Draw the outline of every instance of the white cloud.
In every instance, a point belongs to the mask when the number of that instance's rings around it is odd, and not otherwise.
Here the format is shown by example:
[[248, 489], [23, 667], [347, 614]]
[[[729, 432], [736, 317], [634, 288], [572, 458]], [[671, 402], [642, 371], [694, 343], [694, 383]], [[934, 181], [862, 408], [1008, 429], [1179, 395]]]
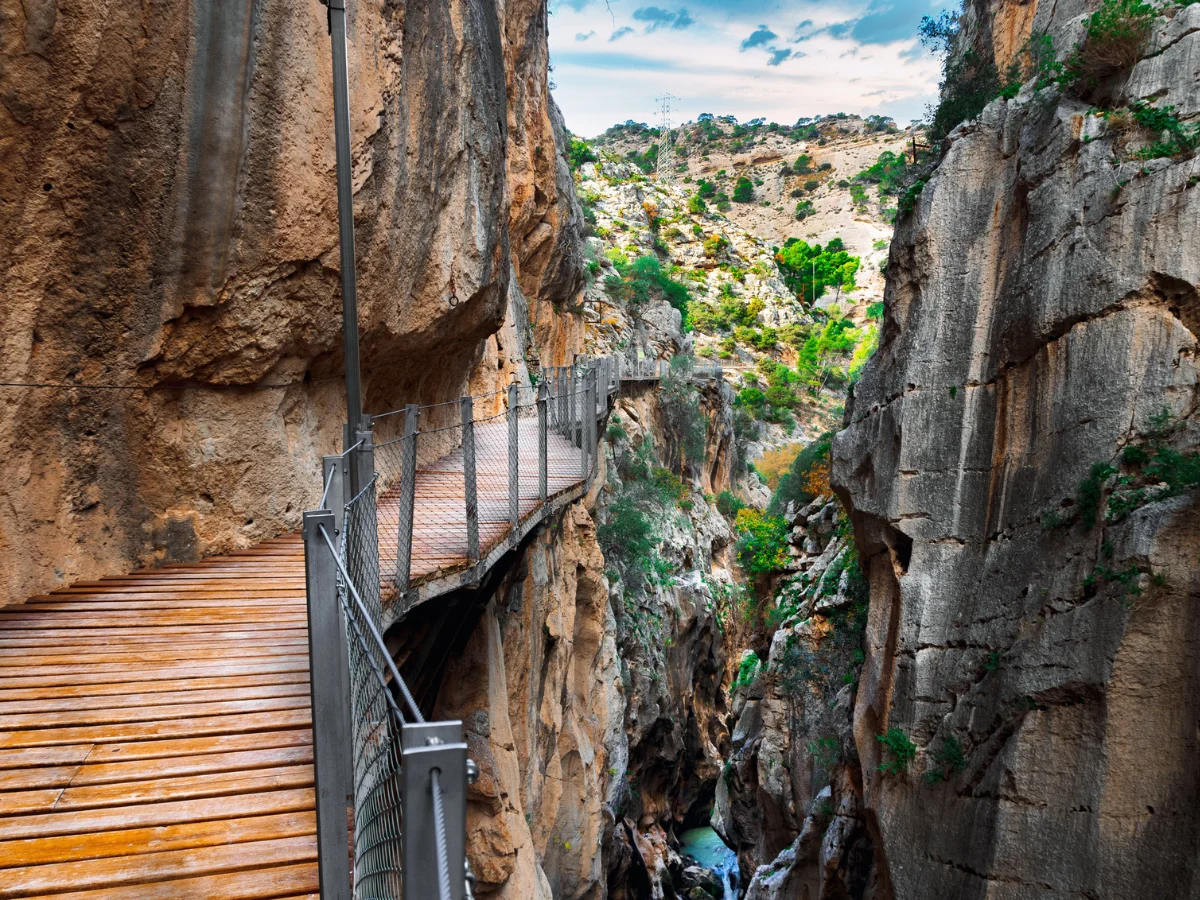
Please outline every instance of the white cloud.
[[[657, 28], [650, 34], [632, 14], [645, 3], [613, 0], [611, 17], [606, 5], [598, 2], [556, 6], [551, 22], [551, 53], [555, 67], [556, 97], [573, 132], [591, 136], [625, 119], [654, 122], [657, 98], [667, 91], [678, 97], [676, 122], [695, 118], [699, 113], [732, 114], [743, 120], [761, 117], [787, 124], [801, 117], [838, 112], [893, 115], [901, 125], [920, 114], [936, 93], [941, 67], [931, 55], [918, 53], [915, 29], [911, 40], [872, 45], [869, 54], [856, 54], [861, 44], [850, 37], [847, 23], [863, 18], [872, 0], [837, 0], [833, 3], [802, 2], [686, 4], [694, 23], [686, 29]], [[594, 31], [612, 36], [601, 44], [577, 42], [573, 36]], [[779, 37], [753, 42], [746, 52], [739, 52], [743, 42], [762, 28]], [[659, 6], [674, 10], [682, 7], [660, 1]], [[800, 46], [788, 43], [802, 35]]]

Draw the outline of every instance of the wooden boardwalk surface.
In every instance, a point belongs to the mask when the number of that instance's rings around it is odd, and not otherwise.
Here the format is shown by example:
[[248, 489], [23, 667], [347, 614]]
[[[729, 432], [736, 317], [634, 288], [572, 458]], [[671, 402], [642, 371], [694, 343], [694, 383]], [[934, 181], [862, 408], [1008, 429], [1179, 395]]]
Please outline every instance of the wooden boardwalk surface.
[[[304, 565], [302, 541], [292, 535], [222, 557], [76, 585], [0, 611], [0, 898], [35, 897], [148, 900], [318, 897]], [[467, 565], [462, 450], [419, 470], [414, 521], [414, 577], [424, 579]], [[491, 422], [478, 427], [477, 471], [481, 551], [484, 556], [509, 536], [507, 425]], [[548, 435], [548, 495], [563, 500], [585, 483], [579, 450], [566, 437]], [[520, 421], [520, 517], [527, 522], [539, 508], [537, 420]], [[395, 571], [397, 502], [390, 492], [379, 501], [380, 549], [383, 572]]]
[[[461, 448], [418, 471], [414, 505], [411, 577], [414, 585], [468, 565], [463, 453]], [[483, 557], [510, 534], [508, 424], [500, 421], [476, 425], [476, 468], [480, 550]], [[540, 508], [538, 424], [536, 419], [521, 419], [518, 431], [520, 518], [522, 522]], [[552, 500], [584, 482], [580, 450], [568, 439], [552, 431], [547, 436], [548, 500]], [[379, 498], [378, 512], [381, 568], [384, 578], [395, 575], [399, 520], [400, 486], [396, 484]]]
[[298, 537], [286, 537], [228, 556], [79, 585], [0, 610], [0, 898], [40, 896], [156, 899], [317, 897], [317, 877], [303, 553]]

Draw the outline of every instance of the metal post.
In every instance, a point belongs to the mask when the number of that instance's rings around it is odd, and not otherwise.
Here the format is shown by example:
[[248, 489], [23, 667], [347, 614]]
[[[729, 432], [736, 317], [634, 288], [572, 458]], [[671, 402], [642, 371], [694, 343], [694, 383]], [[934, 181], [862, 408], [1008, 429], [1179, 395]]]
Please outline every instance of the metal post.
[[430, 900], [443, 897], [441, 885], [449, 881], [450, 900], [463, 900], [466, 896], [466, 793], [470, 777], [468, 773], [467, 746], [463, 739], [461, 721], [406, 724], [401, 729], [402, 760], [401, 764], [403, 827], [403, 900]]
[[548, 419], [549, 385], [543, 380], [539, 386], [537, 408], [538, 406], [539, 460], [539, 501], [544, 505], [548, 499]]
[[569, 370], [565, 367], [559, 367], [559, 388], [558, 405], [559, 409], [558, 424], [559, 434], [565, 437], [569, 437], [568, 422], [568, 407], [570, 386], [569, 381]]
[[359, 447], [353, 454], [351, 466], [354, 470], [356, 477], [351, 480], [352, 492], [351, 499], [370, 485], [374, 477], [374, 463], [373, 430], [368, 422], [363, 429], [358, 431], [355, 437], [355, 442]]
[[573, 365], [567, 369], [566, 411], [564, 436], [573, 443], [575, 439], [575, 393], [576, 389], [575, 370]]
[[598, 454], [597, 425], [597, 418], [599, 414], [597, 401], [599, 392], [598, 387], [599, 370], [594, 368], [590, 374], [589, 381], [589, 392], [590, 398], [586, 440], [589, 454], [589, 479], [595, 473]]
[[346, 0], [320, 0], [328, 9], [329, 31], [331, 38], [338, 204], [347, 410], [346, 449], [353, 445], [362, 413], [356, 283], [350, 119], [349, 112], [346, 19]]
[[402, 470], [397, 545], [396, 585], [399, 592], [406, 592], [410, 586], [412, 542], [417, 460], [418, 421], [419, 407], [411, 404], [406, 407], [404, 435], [402, 443]]
[[508, 428], [509, 507], [509, 516], [514, 532], [518, 528], [520, 515], [519, 472], [518, 419], [519, 409], [518, 404], [519, 390], [515, 383], [508, 387], [508, 410], [507, 414]]
[[588, 407], [589, 397], [587, 371], [580, 373], [577, 381], [579, 397], [579, 412], [578, 417], [572, 419], [574, 432], [573, 438], [580, 451], [580, 475], [586, 479], [589, 469], [589, 463], [588, 459], [589, 451], [586, 445], [585, 420]]
[[348, 664], [343, 615], [337, 595], [337, 565], [320, 529], [331, 536], [335, 525], [333, 511], [319, 510], [303, 514], [310, 672], [310, 688], [313, 738], [320, 896], [326, 900], [351, 900], [351, 885], [349, 863], [349, 817], [352, 813], [351, 740], [349, 723]]
[[340, 535], [343, 528], [345, 507], [348, 499], [349, 485], [349, 467], [346, 454], [323, 457], [323, 483], [326, 487], [323, 508], [330, 511], [334, 518], [334, 528], [332, 533]]
[[467, 535], [467, 556], [470, 561], [477, 562], [480, 557], [475, 438], [473, 418], [473, 399], [469, 396], [464, 396], [461, 401], [462, 442], [464, 466], [464, 488]]

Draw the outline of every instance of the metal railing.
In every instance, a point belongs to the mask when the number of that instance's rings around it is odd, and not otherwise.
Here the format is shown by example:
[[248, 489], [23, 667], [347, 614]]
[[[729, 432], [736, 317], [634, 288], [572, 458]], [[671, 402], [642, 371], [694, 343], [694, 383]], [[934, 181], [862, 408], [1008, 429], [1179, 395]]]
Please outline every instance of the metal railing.
[[427, 406], [410, 405], [371, 417], [376, 472], [379, 542], [383, 587], [391, 616], [400, 616], [417, 603], [459, 587], [474, 584], [537, 523], [590, 487], [597, 468], [598, 420], [607, 412], [608, 398], [619, 387], [618, 366], [611, 357], [543, 370], [538, 384], [511, 385], [505, 390]]
[[426, 723], [383, 640], [385, 629], [416, 601], [476, 581], [538, 523], [587, 491], [598, 471], [599, 425], [623, 379], [618, 359], [602, 358], [544, 371], [537, 385], [513, 385], [501, 392], [364, 417], [350, 450], [324, 459], [321, 508], [303, 514], [320, 884], [323, 900], [469, 900], [473, 883], [466, 855], [466, 787], [478, 771], [467, 758], [461, 721]]

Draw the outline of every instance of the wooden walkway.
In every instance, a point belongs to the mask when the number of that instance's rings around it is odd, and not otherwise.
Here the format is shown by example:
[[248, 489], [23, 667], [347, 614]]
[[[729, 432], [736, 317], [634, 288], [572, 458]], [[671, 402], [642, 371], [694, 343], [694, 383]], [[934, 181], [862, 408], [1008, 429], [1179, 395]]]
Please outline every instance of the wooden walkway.
[[299, 538], [286, 537], [222, 558], [81, 584], [0, 611], [0, 898], [41, 896], [151, 900], [318, 897], [303, 552]]
[[[461, 582], [447, 577], [472, 567], [468, 558], [463, 456], [461, 448], [418, 471], [414, 505], [411, 584], [426, 587], [422, 592], [426, 597], [460, 586]], [[581, 451], [570, 440], [551, 430], [547, 436], [547, 507], [540, 503], [538, 427], [537, 419], [521, 419], [518, 430], [519, 482], [519, 515], [522, 525], [541, 519], [535, 514], [563, 503], [585, 484], [587, 475], [582, 469]], [[508, 423], [499, 421], [476, 425], [476, 467], [480, 552], [483, 560], [512, 535], [509, 500]], [[387, 584], [395, 576], [401, 487], [397, 483], [379, 498], [377, 515], [382, 577]]]
[[[262, 900], [318, 897], [304, 563], [302, 541], [293, 535], [219, 558], [76, 585], [0, 611], [0, 899], [26, 897], [139, 900]], [[559, 434], [548, 435], [548, 504], [539, 502], [537, 420], [520, 421], [520, 526], [514, 532], [509, 519], [507, 424], [493, 423], [478, 427], [477, 462], [482, 571], [545, 513], [575, 498], [587, 487], [579, 449]], [[414, 574], [426, 585], [449, 572], [468, 570], [461, 449], [418, 472], [414, 524]], [[386, 493], [378, 506], [383, 573], [395, 570], [397, 503]]]

